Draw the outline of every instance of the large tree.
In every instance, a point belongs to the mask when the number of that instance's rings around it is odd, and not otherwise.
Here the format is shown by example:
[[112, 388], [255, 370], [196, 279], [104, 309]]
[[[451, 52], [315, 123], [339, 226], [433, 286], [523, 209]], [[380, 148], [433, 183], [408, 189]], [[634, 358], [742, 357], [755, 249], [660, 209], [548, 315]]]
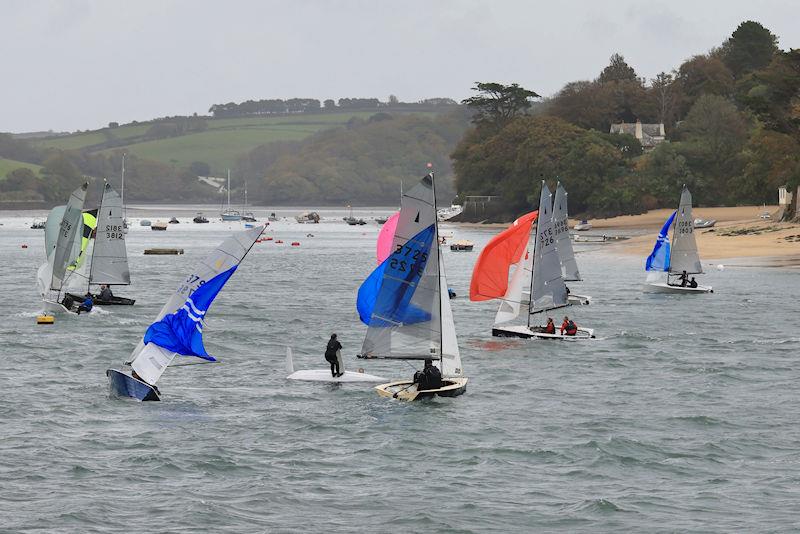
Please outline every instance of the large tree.
[[606, 66], [599, 76], [598, 81], [602, 83], [617, 81], [638, 81], [638, 77], [634, 69], [626, 63], [623, 56], [615, 52], [610, 58], [610, 62], [608, 66]]
[[471, 88], [479, 94], [461, 101], [474, 111], [473, 121], [480, 125], [492, 125], [501, 127], [515, 117], [522, 114], [531, 107], [531, 100], [540, 97], [536, 92], [524, 88], [515, 83], [508, 85], [491, 82], [476, 82], [476, 86]]
[[738, 78], [747, 73], [767, 66], [775, 53], [779, 50], [777, 46], [777, 37], [759, 23], [752, 21], [746, 21], [741, 23], [731, 36], [723, 45], [720, 56], [736, 78]]

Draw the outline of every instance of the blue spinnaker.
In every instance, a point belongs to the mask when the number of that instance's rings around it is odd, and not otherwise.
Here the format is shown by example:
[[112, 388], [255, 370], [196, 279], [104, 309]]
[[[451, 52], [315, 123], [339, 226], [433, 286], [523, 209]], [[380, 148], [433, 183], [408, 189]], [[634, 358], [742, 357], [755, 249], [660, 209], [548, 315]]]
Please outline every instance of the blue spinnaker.
[[434, 225], [430, 225], [405, 243], [402, 248], [394, 252], [377, 267], [362, 284], [358, 290], [357, 305], [360, 320], [368, 326], [386, 327], [423, 322], [431, 320], [431, 313], [412, 305], [411, 301], [431, 251], [435, 230]]
[[664, 224], [660, 231], [653, 250], [646, 262], [646, 271], [668, 271], [670, 262], [670, 244], [668, 234], [670, 226], [672, 225], [678, 211], [674, 211]]
[[209, 355], [204, 346], [202, 336], [203, 320], [206, 313], [213, 301], [224, 285], [238, 267], [234, 266], [229, 269], [215, 276], [199, 287], [188, 297], [182, 307], [175, 312], [150, 325], [146, 332], [143, 340], [145, 344], [151, 342], [170, 351], [186, 356], [194, 356], [211, 361], [217, 361], [214, 357]]

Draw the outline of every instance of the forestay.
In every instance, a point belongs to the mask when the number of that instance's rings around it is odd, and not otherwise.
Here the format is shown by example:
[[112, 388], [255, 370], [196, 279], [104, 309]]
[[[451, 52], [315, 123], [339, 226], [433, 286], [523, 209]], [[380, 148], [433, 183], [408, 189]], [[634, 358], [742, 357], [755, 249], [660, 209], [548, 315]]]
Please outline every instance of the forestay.
[[697, 274], [703, 272], [699, 258], [695, 236], [693, 231], [694, 227], [692, 211], [692, 196], [684, 184], [676, 217], [670, 261], [669, 272], [673, 274], [682, 274], [685, 270], [686, 274]]
[[202, 342], [202, 330], [205, 316], [213, 300], [258, 238], [264, 230], [264, 225], [233, 235], [221, 243], [179, 286], [164, 306], [131, 355], [131, 367], [142, 379], [153, 386], [176, 355], [195, 356], [214, 361], [206, 352]]
[[568, 196], [565, 190], [559, 182], [556, 190], [553, 207], [553, 228], [555, 236], [555, 243], [558, 253], [563, 273], [563, 277], [565, 281], [582, 281], [579, 271], [569, 233], [568, 220], [568, 211], [567, 204]]
[[130, 275], [126, 250], [121, 197], [106, 182], [97, 219], [97, 225], [95, 241], [90, 270], [90, 284], [126, 285], [130, 284]]
[[541, 192], [535, 242], [535, 254], [531, 284], [531, 302], [530, 311], [535, 312], [565, 306], [567, 302], [566, 286], [562, 277], [560, 262], [555, 244], [555, 237], [553, 228], [551, 194], [543, 180]]

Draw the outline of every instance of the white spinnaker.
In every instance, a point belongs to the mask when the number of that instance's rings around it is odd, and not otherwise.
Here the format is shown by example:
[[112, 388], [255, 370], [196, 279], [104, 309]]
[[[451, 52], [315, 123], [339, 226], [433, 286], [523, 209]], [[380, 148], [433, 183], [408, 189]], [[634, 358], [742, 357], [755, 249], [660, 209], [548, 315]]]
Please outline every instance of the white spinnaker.
[[406, 285], [416, 285], [408, 307], [431, 315], [429, 320], [406, 323], [398, 322], [378, 316], [379, 302], [387, 302], [395, 297], [390, 288], [391, 283], [397, 282], [387, 268], [376, 301], [376, 306], [362, 346], [362, 354], [375, 357], [416, 359], [433, 354], [432, 359], [436, 359], [441, 346], [440, 289], [439, 260], [437, 234], [434, 227], [433, 240], [424, 260], [421, 255], [416, 259], [408, 258], [403, 254], [410, 248], [419, 249], [419, 244], [408, 244], [410, 240], [437, 223], [437, 218], [434, 200], [432, 176], [427, 175], [416, 185], [403, 195], [392, 250], [399, 251], [397, 259], [394, 251], [386, 261], [406, 261], [410, 270], [416, 268], [421, 260], [425, 262], [422, 274], [416, 282], [400, 282]]
[[520, 315], [523, 295], [523, 290], [529, 289], [533, 265], [533, 254], [527, 249], [520, 260], [515, 265], [515, 269], [511, 277], [506, 293], [502, 299], [495, 318], [495, 324], [501, 324], [515, 319]]
[[82, 211], [89, 182], [85, 182], [82, 186], [74, 191], [71, 195], [59, 227], [59, 231], [52, 266], [52, 277], [49, 289], [60, 291], [62, 287], [66, 269], [68, 265], [73, 259], [72, 254], [76, 233], [83, 227]]
[[[165, 315], [173, 313], [183, 306], [187, 299], [198, 287], [219, 274], [239, 264], [264, 230], [264, 225], [252, 229], [234, 234], [225, 240], [203, 261], [194, 270], [179, 286], [166, 303], [159, 313], [154, 322], [160, 321]], [[144, 381], [150, 384], [155, 384], [177, 353], [166, 350], [152, 343], [144, 344], [143, 338], [131, 354], [131, 367]]]
[[530, 312], [542, 311], [567, 305], [567, 292], [561, 272], [561, 265], [555, 245], [555, 238], [553, 230], [551, 194], [543, 180], [541, 193], [536, 231], [535, 248], [535, 254], [532, 277], [531, 298]]
[[106, 183], [104, 189], [102, 201], [98, 212], [96, 234], [93, 254], [91, 255], [90, 284], [126, 285], [130, 285], [130, 275], [126, 250], [122, 203], [119, 195]]
[[557, 188], [554, 199], [552, 216], [553, 220], [553, 228], [555, 236], [556, 246], [562, 267], [564, 280], [569, 281], [579, 281], [581, 279], [572, 244], [569, 234], [568, 219], [568, 194], [559, 182]]
[[692, 210], [692, 196], [684, 184], [674, 224], [673, 236], [671, 248], [670, 266], [669, 273], [674, 274], [682, 274], [683, 270], [690, 274], [703, 273], [700, 261], [695, 237]]
[[440, 248], [437, 243], [437, 252], [439, 256], [440, 276], [439, 297], [441, 304], [441, 357], [440, 370], [443, 377], [448, 378], [459, 377], [463, 376], [462, 366], [452, 311], [451, 309], [449, 295], [447, 289], [447, 282]]

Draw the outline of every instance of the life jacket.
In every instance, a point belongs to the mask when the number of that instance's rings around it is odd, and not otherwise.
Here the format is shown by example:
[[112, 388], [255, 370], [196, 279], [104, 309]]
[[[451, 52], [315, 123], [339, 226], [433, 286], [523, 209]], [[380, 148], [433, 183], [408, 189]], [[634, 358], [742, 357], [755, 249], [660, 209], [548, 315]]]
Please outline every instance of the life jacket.
[[556, 328], [555, 330], [555, 325], [552, 323], [548, 323], [545, 328], [545, 333], [550, 334], [555, 334]]
[[577, 328], [576, 324], [571, 320], [570, 320], [567, 325], [566, 330], [566, 334], [572, 336], [572, 335], [576, 335], [578, 329]]

